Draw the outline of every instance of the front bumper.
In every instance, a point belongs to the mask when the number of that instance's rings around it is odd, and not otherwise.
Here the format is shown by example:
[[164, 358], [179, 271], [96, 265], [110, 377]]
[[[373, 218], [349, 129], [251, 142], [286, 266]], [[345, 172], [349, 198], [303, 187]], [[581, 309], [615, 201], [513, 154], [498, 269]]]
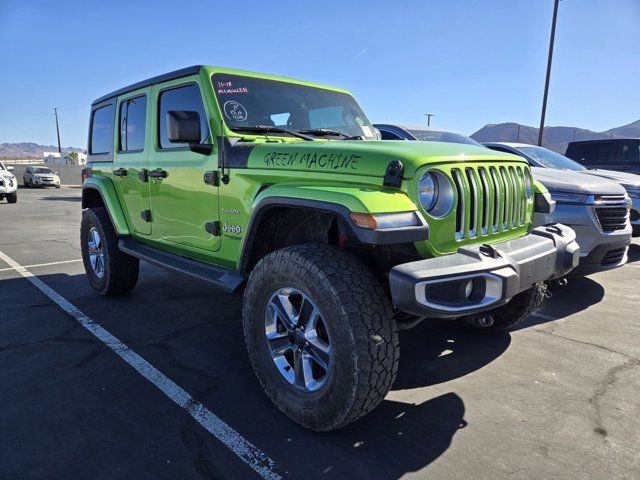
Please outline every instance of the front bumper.
[[[622, 248], [628, 246], [631, 241], [632, 228], [628, 223], [625, 228], [604, 232], [597, 217], [596, 210], [601, 205], [581, 204], [569, 204], [557, 203], [555, 211], [547, 214], [535, 213], [534, 218], [534, 226], [556, 223], [561, 223], [572, 228], [576, 234], [576, 239], [580, 247], [580, 273], [583, 274], [616, 267], [626, 263], [624, 252], [620, 255], [615, 255]], [[614, 205], [615, 208], [621, 208], [623, 205]]]
[[459, 249], [457, 253], [440, 257], [401, 264], [393, 268], [389, 274], [390, 287], [394, 305], [401, 311], [421, 317], [448, 318], [480, 312], [499, 306], [507, 302], [514, 296], [540, 282], [565, 276], [579, 264], [579, 249], [574, 231], [565, 225], [556, 224], [533, 229], [528, 235], [500, 243]]
[[17, 186], [17, 180], [14, 180], [10, 181], [7, 179], [2, 179], [2, 181], [0, 184], [0, 195], [3, 195], [12, 193], [16, 191], [18, 187]]
[[39, 179], [41, 180], [34, 179], [32, 183], [36, 186], [43, 186], [41, 187], [52, 186], [59, 187], [60, 185], [60, 179], [46, 180]]

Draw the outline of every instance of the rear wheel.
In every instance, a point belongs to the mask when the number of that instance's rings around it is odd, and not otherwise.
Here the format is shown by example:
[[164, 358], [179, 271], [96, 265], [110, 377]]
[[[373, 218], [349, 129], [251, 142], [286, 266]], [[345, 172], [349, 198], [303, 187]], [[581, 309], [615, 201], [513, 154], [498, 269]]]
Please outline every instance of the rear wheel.
[[514, 296], [507, 304], [492, 310], [464, 317], [464, 320], [473, 327], [479, 330], [489, 332], [497, 332], [506, 330], [525, 319], [539, 308], [545, 297], [546, 289], [546, 285], [542, 283], [538, 283], [529, 289]]
[[345, 426], [373, 409], [381, 402], [392, 386], [397, 371], [399, 356], [397, 330], [389, 300], [382, 286], [369, 270], [355, 257], [329, 246], [306, 244], [286, 248], [267, 255], [257, 265], [250, 276], [244, 298], [243, 315], [245, 338], [250, 358], [260, 382], [273, 403], [290, 418], [307, 428], [319, 431], [334, 430]]
[[103, 295], [119, 294], [131, 290], [137, 282], [139, 270], [139, 260], [118, 250], [118, 238], [112, 225], [106, 209], [101, 207], [87, 209], [83, 214], [81, 228], [81, 245], [83, 262], [87, 276], [91, 285], [98, 294]]
[[17, 202], [17, 191], [14, 191], [14, 192], [6, 194], [6, 198], [8, 202], [8, 203], [13, 204]]

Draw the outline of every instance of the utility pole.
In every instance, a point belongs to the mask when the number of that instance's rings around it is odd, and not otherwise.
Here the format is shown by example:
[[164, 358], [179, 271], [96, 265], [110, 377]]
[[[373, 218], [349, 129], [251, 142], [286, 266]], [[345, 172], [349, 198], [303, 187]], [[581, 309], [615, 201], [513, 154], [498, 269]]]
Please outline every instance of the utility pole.
[[427, 126], [430, 126], [430, 121], [432, 116], [433, 117], [436, 115], [428, 113], [424, 115], [427, 117]]
[[573, 132], [573, 141], [575, 141], [576, 137], [576, 130], [574, 127]]
[[56, 123], [57, 138], [58, 146], [58, 151], [60, 154], [62, 153], [61, 148], [60, 134], [59, 129], [59, 125], [57, 107], [54, 107], [53, 109], [54, 111]]
[[520, 140], [520, 132], [521, 126], [522, 125], [518, 124], [517, 129], [517, 138], [516, 142], [519, 142]]
[[542, 146], [543, 133], [544, 129], [545, 117], [551, 70], [553, 53], [555, 35], [557, 15], [558, 10], [559, 0], [554, 0], [554, 6], [549, 48], [544, 93], [541, 117], [538, 140], [538, 146]]

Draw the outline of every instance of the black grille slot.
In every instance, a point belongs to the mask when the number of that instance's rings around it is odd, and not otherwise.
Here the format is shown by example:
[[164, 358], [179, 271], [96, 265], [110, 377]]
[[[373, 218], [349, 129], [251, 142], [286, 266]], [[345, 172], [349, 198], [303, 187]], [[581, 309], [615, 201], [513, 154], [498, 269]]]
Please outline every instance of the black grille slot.
[[595, 212], [603, 232], [609, 232], [623, 229], [626, 227], [628, 215], [628, 211], [626, 207], [596, 207]]
[[469, 236], [472, 237], [476, 235], [477, 224], [478, 202], [478, 188], [473, 171], [470, 167], [465, 170], [470, 192], [469, 221]]
[[466, 195], [465, 194], [464, 187], [460, 170], [456, 169], [452, 169], [452, 174], [456, 191], [457, 196], [456, 209], [456, 238], [462, 238], [464, 235], [464, 221], [465, 213], [464, 208]]
[[618, 263], [622, 260], [624, 256], [626, 251], [626, 247], [620, 248], [611, 250], [606, 253], [601, 262], [602, 266], [610, 265]]

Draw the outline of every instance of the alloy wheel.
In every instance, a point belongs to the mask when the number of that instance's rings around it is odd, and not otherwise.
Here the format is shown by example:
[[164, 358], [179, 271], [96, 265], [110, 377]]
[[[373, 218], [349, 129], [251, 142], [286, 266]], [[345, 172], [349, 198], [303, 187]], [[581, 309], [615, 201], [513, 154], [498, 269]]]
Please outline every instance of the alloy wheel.
[[94, 226], [89, 230], [88, 239], [88, 246], [89, 260], [92, 270], [99, 279], [103, 278], [105, 270], [105, 257], [102, 240], [99, 232]]
[[272, 359], [281, 375], [291, 384], [298, 389], [309, 392], [319, 390], [327, 382], [332, 364], [332, 348], [328, 328], [317, 305], [304, 293], [294, 288], [286, 287], [278, 290], [270, 297], [265, 313], [265, 334], [268, 348]]

